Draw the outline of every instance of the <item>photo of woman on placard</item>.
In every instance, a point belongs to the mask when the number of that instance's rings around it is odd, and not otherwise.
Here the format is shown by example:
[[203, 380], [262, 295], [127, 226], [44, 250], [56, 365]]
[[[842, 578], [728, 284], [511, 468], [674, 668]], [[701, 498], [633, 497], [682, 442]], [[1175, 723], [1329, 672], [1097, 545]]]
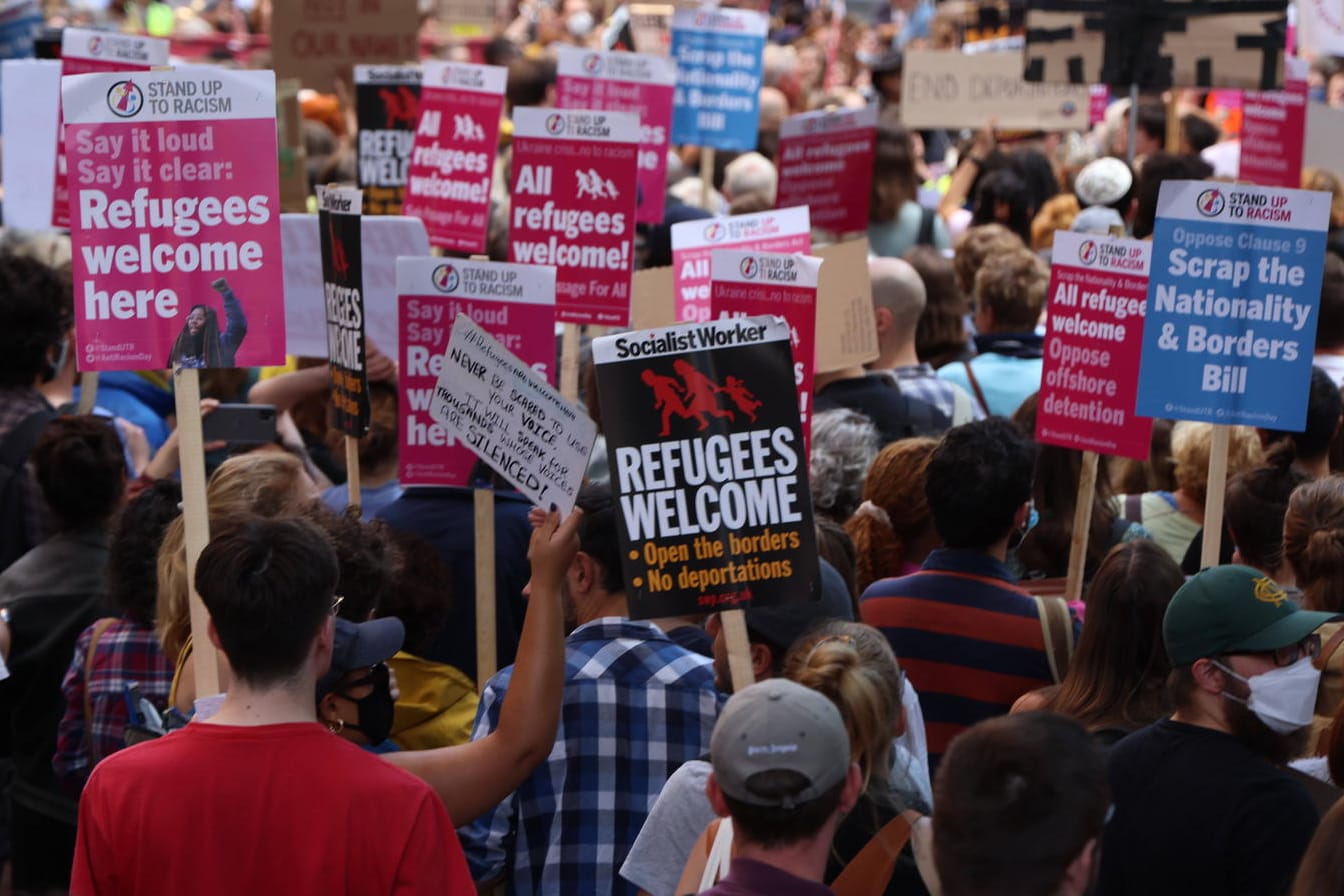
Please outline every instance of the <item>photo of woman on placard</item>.
[[247, 320], [240, 302], [224, 278], [214, 280], [211, 286], [223, 296], [226, 328], [221, 334], [217, 313], [214, 308], [203, 304], [194, 305], [189, 311], [183, 328], [174, 342], [170, 355], [170, 368], [230, 368], [236, 366], [235, 359], [236, 353], [247, 333]]

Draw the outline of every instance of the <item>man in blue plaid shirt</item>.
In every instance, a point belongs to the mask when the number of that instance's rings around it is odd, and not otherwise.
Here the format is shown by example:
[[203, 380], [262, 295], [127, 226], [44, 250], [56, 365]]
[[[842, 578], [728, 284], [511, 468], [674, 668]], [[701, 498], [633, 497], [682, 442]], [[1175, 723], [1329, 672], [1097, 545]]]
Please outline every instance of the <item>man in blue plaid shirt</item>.
[[[568, 573], [564, 591], [578, 627], [567, 637], [566, 682], [560, 725], [552, 752], [527, 781], [493, 811], [458, 830], [475, 880], [484, 882], [508, 875], [510, 894], [583, 894], [587, 896], [635, 896], [637, 890], [617, 873], [665, 781], [681, 763], [706, 754], [722, 697], [715, 689], [712, 661], [672, 643], [652, 622], [630, 620], [624, 592], [613, 502], [608, 488], [587, 488], [581, 495], [580, 549]], [[473, 739], [482, 737], [495, 728], [512, 672], [507, 667], [493, 677], [482, 693]]]

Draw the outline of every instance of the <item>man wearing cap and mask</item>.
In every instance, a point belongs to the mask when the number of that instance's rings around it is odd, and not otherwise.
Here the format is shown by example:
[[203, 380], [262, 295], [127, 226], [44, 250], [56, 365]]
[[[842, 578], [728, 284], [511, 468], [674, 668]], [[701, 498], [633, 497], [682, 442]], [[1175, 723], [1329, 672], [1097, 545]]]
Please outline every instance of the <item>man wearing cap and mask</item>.
[[1129, 736], [1113, 748], [1108, 768], [1116, 811], [1104, 834], [1100, 893], [1105, 894], [1285, 893], [1317, 824], [1318, 814], [1306, 790], [1280, 767], [1300, 752], [1313, 712], [1320, 671], [1312, 664], [1321, 647], [1316, 629], [1335, 615], [1298, 610], [1280, 585], [1256, 569], [1231, 564], [1201, 571], [1177, 591], [1166, 611], [1163, 638], [1173, 668], [1168, 680], [1174, 715]]
[[705, 789], [717, 815], [732, 818], [734, 855], [728, 875], [703, 893], [707, 896], [826, 896], [833, 892], [822, 883], [832, 840], [842, 818], [855, 805], [863, 785], [859, 764], [849, 761], [851, 744], [838, 709], [821, 693], [787, 680], [773, 679], [746, 688], [728, 702], [713, 732], [711, 743], [712, 774]]

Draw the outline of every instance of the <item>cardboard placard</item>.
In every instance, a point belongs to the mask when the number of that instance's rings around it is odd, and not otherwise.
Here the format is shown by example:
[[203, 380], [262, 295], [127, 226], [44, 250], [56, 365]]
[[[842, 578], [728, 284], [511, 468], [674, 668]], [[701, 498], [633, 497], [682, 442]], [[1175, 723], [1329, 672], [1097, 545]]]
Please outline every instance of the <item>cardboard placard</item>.
[[[365, 217], [361, 223], [361, 249], [366, 338], [390, 358], [399, 356], [400, 338], [397, 326], [397, 259], [399, 255], [424, 256], [430, 252], [424, 225], [418, 219], [395, 216]], [[285, 332], [288, 353], [302, 357], [326, 358], [325, 303], [321, 266], [320, 231], [317, 215], [283, 214], [281, 224], [286, 306]]]
[[[800, 419], [805, 452], [810, 445], [811, 402], [813, 390], [818, 285], [822, 259], [812, 256], [732, 250], [713, 251], [711, 262], [711, 306], [713, 319], [753, 317], [776, 314], [789, 324]], [[736, 411], [754, 421], [761, 402], [743, 394], [740, 383], [730, 380], [724, 383], [724, 391], [733, 401]]]
[[1068, 448], [1146, 460], [1150, 453], [1152, 420], [1133, 415], [1143, 337], [1143, 320], [1152, 245], [1143, 241], [1059, 231], [1052, 252], [1049, 310], [1036, 428], [1036, 441]]
[[1035, 82], [1083, 85], [1097, 83], [1128, 88], [1131, 84], [1146, 92], [1177, 87], [1221, 87], [1268, 90], [1282, 85], [1282, 64], [1286, 33], [1286, 0], [1238, 0], [1234, 3], [1193, 3], [1188, 0], [1149, 0], [1143, 3], [1119, 3], [1108, 0], [1027, 0], [1026, 79]]
[[1344, 145], [1344, 109], [1337, 109], [1322, 102], [1310, 102], [1306, 111], [1306, 132], [1303, 159], [1303, 167], [1320, 167], [1334, 171], [1339, 164], [1339, 148]]
[[359, 129], [357, 147], [358, 185], [363, 189], [364, 203], [363, 213], [367, 215], [400, 215], [402, 211], [411, 151], [419, 116], [419, 99], [422, 74], [418, 67], [356, 66], [354, 72], [357, 114]]
[[636, 52], [645, 54], [669, 57], [671, 49], [671, 31], [674, 8], [671, 4], [630, 4], [629, 8], [629, 26]]
[[728, 150], [753, 150], [757, 143], [759, 120], [759, 92], [762, 81], [764, 45], [769, 23], [763, 15], [746, 10], [707, 7], [699, 10], [679, 9], [673, 14], [671, 51], [678, 73], [672, 127], [672, 142], [681, 145], [689, 144]]
[[63, 90], [71, 187], [70, 209], [78, 357], [81, 370], [141, 370], [174, 367], [245, 367], [284, 363], [284, 307], [277, 171], [274, 74], [201, 68], [178, 72], [108, 73], [66, 77]]
[[463, 313], [457, 314], [430, 409], [431, 415], [530, 500], [541, 506], [556, 504], [563, 516], [572, 511], [596, 436], [596, 425], [584, 412], [569, 402], [532, 369]]
[[499, 4], [494, 0], [438, 0], [438, 23], [446, 28], [449, 34], [455, 37], [474, 37], [486, 35], [493, 31], [500, 16]]
[[507, 73], [504, 67], [427, 61], [421, 88], [419, 118], [411, 151], [403, 213], [424, 220], [432, 245], [455, 252], [484, 253], [488, 225], [490, 194]]
[[370, 407], [366, 361], [365, 328], [366, 310], [364, 306], [360, 225], [362, 202], [361, 190], [349, 187], [318, 187], [320, 237], [329, 367], [335, 427], [348, 436], [359, 438], [367, 434], [370, 423]]
[[[593, 351], [601, 404], [625, 410], [604, 421], [617, 505], [617, 526], [631, 618], [651, 618], [816, 600], [820, 594], [818, 561], [788, 326], [780, 317], [756, 317], [625, 333], [594, 340]], [[754, 414], [740, 413], [740, 400], [749, 402]]]
[[24, 134], [26, 138], [7, 140], [0, 156], [4, 186], [3, 209], [5, 226], [14, 228], [43, 229], [50, 227], [53, 217], [54, 180], [57, 163], [58, 123], [59, 119], [61, 63], [57, 60], [32, 59], [0, 61], [0, 133]]
[[638, 163], [638, 187], [635, 222], [659, 224], [663, 221], [669, 141], [676, 69], [667, 58], [626, 52], [595, 52], [561, 45], [557, 50], [557, 107], [564, 109], [582, 109], [633, 113], [639, 116], [640, 128]]
[[402, 64], [418, 59], [417, 35], [419, 24], [417, 0], [285, 0], [274, 5], [271, 27], [273, 64], [278, 78], [299, 78], [305, 86], [323, 93], [333, 93], [338, 79], [349, 83], [354, 65]]
[[1088, 86], [1029, 83], [1022, 78], [1021, 54], [1009, 52], [964, 53], [938, 50], [906, 50], [901, 95], [902, 123], [908, 128], [983, 127], [992, 117], [1001, 130], [1084, 130], [1087, 126], [1092, 105]]
[[[67, 27], [62, 34], [61, 76], [101, 72], [137, 72], [168, 64], [170, 42], [166, 40]], [[70, 227], [67, 163], [64, 148], [65, 134], [63, 125], [58, 118], [56, 158], [51, 226], [61, 228]]]
[[397, 260], [398, 320], [402, 336], [398, 382], [401, 420], [399, 431], [399, 482], [404, 486], [467, 486], [476, 455], [454, 438], [451, 432], [428, 415], [448, 343], [450, 327], [459, 313], [465, 314], [549, 383], [554, 383], [555, 340], [554, 335], [555, 268], [451, 259], [403, 257]]
[[509, 236], [510, 260], [516, 263], [554, 265], [557, 269], [557, 317], [558, 322], [622, 327], [628, 325], [634, 241], [634, 219], [638, 172], [639, 117], [629, 113], [520, 108], [515, 110]]
[[811, 227], [809, 211], [805, 206], [747, 215], [675, 223], [671, 230], [676, 297], [676, 320], [701, 323], [710, 319], [710, 258], [713, 250], [732, 249], [785, 253], [808, 253], [811, 245]]
[[865, 232], [868, 226], [878, 112], [876, 106], [866, 106], [861, 109], [840, 109], [799, 114], [785, 119], [780, 126], [778, 189], [776, 207], [808, 206], [812, 226], [836, 233]]
[[281, 210], [285, 212], [304, 214], [308, 211], [307, 202], [310, 191], [302, 129], [302, 115], [298, 95], [301, 85], [297, 79], [277, 80], [277, 129]]
[[1142, 415], [1300, 431], [1305, 421], [1331, 197], [1328, 193], [1189, 181], [1164, 181], [1159, 195], [1136, 412]]

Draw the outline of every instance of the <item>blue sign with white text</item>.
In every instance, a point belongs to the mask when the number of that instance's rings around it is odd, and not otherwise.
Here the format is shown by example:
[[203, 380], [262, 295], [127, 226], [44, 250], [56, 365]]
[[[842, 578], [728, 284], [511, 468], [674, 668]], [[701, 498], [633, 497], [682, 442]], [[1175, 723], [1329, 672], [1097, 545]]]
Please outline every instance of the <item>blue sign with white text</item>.
[[762, 78], [763, 53], [768, 24], [761, 14], [737, 9], [678, 9], [673, 16], [671, 57], [678, 67], [670, 142], [681, 145], [696, 145], [726, 150], [753, 150], [757, 145], [759, 120], [759, 95]]
[[1145, 416], [1298, 431], [1304, 428], [1318, 312], [1331, 194], [1200, 181], [1169, 181], [1161, 186], [1155, 228], [1136, 413]]
[[34, 40], [43, 27], [43, 19], [36, 0], [18, 0], [14, 2], [0, 4], [0, 59], [30, 58], [34, 56]]

